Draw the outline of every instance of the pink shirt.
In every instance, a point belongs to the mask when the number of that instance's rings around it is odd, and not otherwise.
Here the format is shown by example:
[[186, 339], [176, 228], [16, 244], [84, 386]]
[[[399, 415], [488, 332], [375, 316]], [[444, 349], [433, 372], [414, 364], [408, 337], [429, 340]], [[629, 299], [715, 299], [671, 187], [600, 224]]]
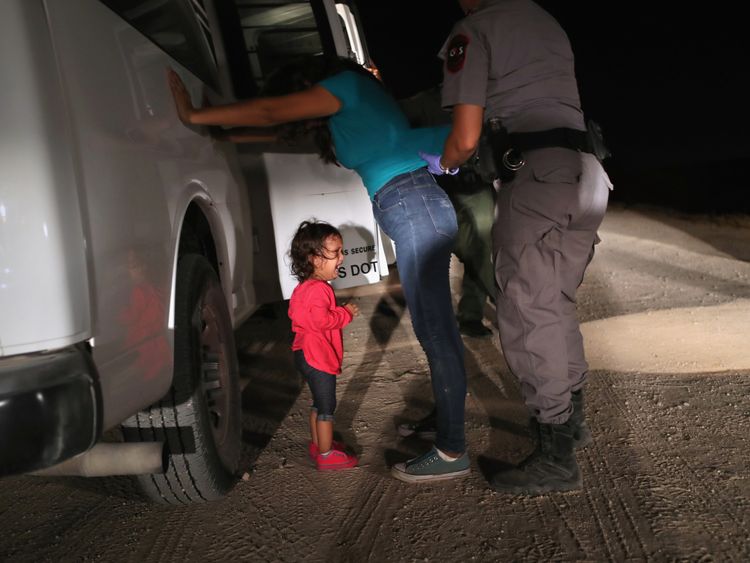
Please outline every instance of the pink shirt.
[[291, 297], [288, 314], [292, 322], [292, 329], [295, 335], [291, 350], [302, 350], [309, 365], [319, 370], [333, 374], [340, 374], [343, 357], [343, 347], [342, 328], [351, 322], [353, 316], [345, 307], [337, 306], [333, 290], [326, 281], [310, 279], [298, 284]]

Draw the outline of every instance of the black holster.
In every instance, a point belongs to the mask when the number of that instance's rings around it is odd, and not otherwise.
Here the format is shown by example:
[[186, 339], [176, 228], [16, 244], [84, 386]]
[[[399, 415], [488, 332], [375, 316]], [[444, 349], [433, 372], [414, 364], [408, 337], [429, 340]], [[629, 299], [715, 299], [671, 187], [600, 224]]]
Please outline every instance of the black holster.
[[491, 182], [498, 178], [504, 183], [513, 180], [516, 171], [525, 165], [524, 152], [543, 148], [560, 147], [594, 154], [600, 161], [611, 156], [611, 152], [605, 145], [600, 124], [588, 119], [586, 131], [564, 128], [558, 128], [541, 131], [509, 133], [498, 118], [492, 118], [484, 124], [478, 148], [471, 161], [471, 165], [484, 181]]
[[525, 164], [522, 155], [513, 145], [511, 136], [498, 118], [492, 118], [484, 124], [478, 148], [471, 160], [472, 166], [476, 172], [485, 182], [490, 183], [497, 179], [503, 182], [509, 182], [514, 178], [515, 172]]

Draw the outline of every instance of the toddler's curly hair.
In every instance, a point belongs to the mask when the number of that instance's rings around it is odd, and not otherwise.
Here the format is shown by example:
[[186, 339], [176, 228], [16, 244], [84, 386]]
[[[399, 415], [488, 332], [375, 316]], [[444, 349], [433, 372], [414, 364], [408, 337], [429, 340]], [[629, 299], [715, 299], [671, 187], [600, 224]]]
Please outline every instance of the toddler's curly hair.
[[315, 256], [326, 257], [324, 253], [326, 240], [330, 237], [342, 238], [340, 231], [329, 223], [313, 219], [308, 221], [303, 221], [298, 228], [293, 238], [289, 254], [291, 261], [291, 273], [301, 282], [310, 278], [314, 272], [314, 267], [311, 258]]

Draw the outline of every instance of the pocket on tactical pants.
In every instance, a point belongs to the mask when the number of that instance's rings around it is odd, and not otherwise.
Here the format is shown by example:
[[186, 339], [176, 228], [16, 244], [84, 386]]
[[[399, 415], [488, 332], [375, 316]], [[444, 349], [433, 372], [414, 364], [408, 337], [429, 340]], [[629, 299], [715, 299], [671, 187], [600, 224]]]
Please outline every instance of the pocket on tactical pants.
[[540, 151], [539, 158], [530, 158], [528, 163], [531, 167], [533, 176], [536, 181], [547, 184], [575, 184], [580, 181], [582, 173], [582, 165], [580, 153], [567, 149], [553, 148]]
[[517, 259], [513, 259], [513, 251], [512, 253], [509, 246], [501, 247], [494, 253], [493, 258], [495, 273], [495, 281], [498, 293], [504, 296], [507, 294], [507, 287], [508, 281], [516, 274], [518, 263]]

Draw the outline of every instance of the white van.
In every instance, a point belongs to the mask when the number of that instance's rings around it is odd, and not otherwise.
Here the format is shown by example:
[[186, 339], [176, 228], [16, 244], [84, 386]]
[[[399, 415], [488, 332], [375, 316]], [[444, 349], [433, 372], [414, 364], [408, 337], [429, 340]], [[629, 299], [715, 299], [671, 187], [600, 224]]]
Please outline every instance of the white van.
[[[168, 65], [179, 71], [195, 101], [223, 102], [254, 95], [264, 76], [286, 60], [305, 53], [336, 53], [367, 62], [352, 7], [329, 0], [290, 2], [279, 0], [4, 0], [0, 6], [0, 65], [4, 76], [0, 114], [0, 377], [0, 476], [21, 473], [96, 475], [135, 474], [152, 500], [177, 504], [221, 498], [234, 484], [241, 445], [240, 393], [233, 330], [262, 303], [288, 297], [292, 284], [284, 258], [292, 231], [301, 220], [314, 216], [351, 231], [344, 239], [362, 253], [344, 266], [339, 286], [375, 282], [388, 273], [365, 191], [352, 172], [322, 165], [309, 151], [233, 145], [213, 140], [205, 129], [185, 127], [177, 118], [165, 76]], [[100, 441], [114, 432], [124, 438], [123, 442]]]

